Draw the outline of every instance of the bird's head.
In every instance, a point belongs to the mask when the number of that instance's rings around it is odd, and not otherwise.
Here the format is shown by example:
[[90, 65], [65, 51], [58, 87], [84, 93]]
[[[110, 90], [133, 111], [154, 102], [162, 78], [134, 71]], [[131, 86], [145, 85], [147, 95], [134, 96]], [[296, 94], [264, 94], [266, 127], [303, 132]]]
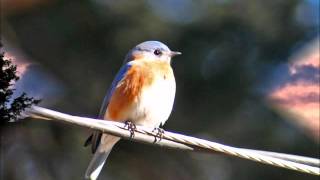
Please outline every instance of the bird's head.
[[172, 51], [164, 44], [158, 41], [146, 41], [142, 43], [141, 43], [136, 46], [131, 50], [129, 52], [126, 58], [126, 61], [140, 60], [153, 61], [161, 61], [170, 63], [172, 57], [182, 54], [180, 53], [182, 52]]

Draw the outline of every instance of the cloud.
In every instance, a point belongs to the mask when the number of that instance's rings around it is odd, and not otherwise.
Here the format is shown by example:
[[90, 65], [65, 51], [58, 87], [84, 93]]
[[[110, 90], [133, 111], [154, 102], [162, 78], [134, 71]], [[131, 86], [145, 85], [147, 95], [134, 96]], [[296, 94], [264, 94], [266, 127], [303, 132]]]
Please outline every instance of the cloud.
[[22, 76], [22, 75], [26, 70], [30, 64], [30, 63], [27, 62], [23, 60], [17, 60], [17, 58], [9, 52], [5, 52], [4, 57], [5, 60], [9, 60], [13, 63], [11, 64], [17, 65], [17, 74], [18, 76]]
[[14, 85], [15, 90], [13, 96], [12, 94], [12, 99], [19, 96], [24, 92], [30, 97], [35, 97], [33, 98], [41, 99], [41, 105], [47, 105], [54, 104], [58, 100], [64, 95], [64, 89], [62, 84], [55, 78], [47, 72], [38, 64], [32, 62], [31, 60], [32, 58], [28, 56], [24, 53], [18, 48], [14, 46], [10, 46], [10, 44], [5, 41], [4, 45], [5, 59], [12, 61], [12, 65], [13, 64], [17, 66], [17, 74], [20, 78]]
[[[20, 79], [15, 85], [15, 87], [16, 91], [15, 91], [13, 96], [17, 96], [21, 94], [22, 92], [26, 92], [29, 96], [37, 98], [42, 100], [42, 105], [44, 104], [49, 105], [47, 104], [52, 104], [54, 103], [62, 97], [64, 93], [64, 89], [61, 83], [60, 83], [52, 76], [43, 70], [41, 66], [40, 65], [30, 64], [25, 70]], [[19, 63], [18, 66], [19, 68]]]
[[[268, 98], [271, 104], [284, 114], [289, 115], [297, 124], [305, 129], [307, 133], [312, 135], [315, 139], [319, 140], [320, 112], [320, 76], [319, 72], [320, 72], [319, 38], [316, 38], [316, 40], [312, 42], [292, 56], [289, 64], [283, 69], [285, 78], [280, 81], [275, 80], [276, 84], [273, 89], [268, 95]], [[280, 75], [279, 71], [277, 74]]]

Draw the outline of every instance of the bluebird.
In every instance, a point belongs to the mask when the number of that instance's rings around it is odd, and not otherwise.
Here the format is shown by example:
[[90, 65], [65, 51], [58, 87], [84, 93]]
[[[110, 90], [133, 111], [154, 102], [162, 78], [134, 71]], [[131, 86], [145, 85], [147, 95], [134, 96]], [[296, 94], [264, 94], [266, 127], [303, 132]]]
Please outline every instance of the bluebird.
[[[146, 41], [139, 44], [129, 51], [125, 59], [124, 64], [121, 68], [113, 81], [109, 90], [105, 97], [99, 114], [99, 118], [109, 120], [121, 122], [130, 122], [136, 125], [141, 125], [153, 128], [157, 128], [165, 123], [169, 117], [171, 113], [174, 101], [176, 86], [173, 70], [171, 67], [171, 57], [182, 54], [179, 52], [171, 51], [166, 45], [158, 41]], [[100, 132], [95, 132], [87, 139], [85, 146], [91, 144], [91, 149], [94, 154], [85, 174], [86, 178], [96, 180], [112, 148], [121, 138], [108, 134], [103, 134]]]

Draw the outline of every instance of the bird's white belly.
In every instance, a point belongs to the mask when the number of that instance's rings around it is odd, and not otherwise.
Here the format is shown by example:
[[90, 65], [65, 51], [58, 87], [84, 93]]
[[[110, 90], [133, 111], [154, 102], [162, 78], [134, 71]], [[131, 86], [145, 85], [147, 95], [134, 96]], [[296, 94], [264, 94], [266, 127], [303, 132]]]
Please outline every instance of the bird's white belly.
[[175, 80], [173, 76], [169, 79], [160, 78], [157, 80], [150, 86], [144, 89], [138, 98], [136, 106], [135, 111], [132, 118], [135, 124], [140, 125], [151, 127], [159, 127], [160, 124], [164, 124], [169, 117], [173, 106], [176, 88]]

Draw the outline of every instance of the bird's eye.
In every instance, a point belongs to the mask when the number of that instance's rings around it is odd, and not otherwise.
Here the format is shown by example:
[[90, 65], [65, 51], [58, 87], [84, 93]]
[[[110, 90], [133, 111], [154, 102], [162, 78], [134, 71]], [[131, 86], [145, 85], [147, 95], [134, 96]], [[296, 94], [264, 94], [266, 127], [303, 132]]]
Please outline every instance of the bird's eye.
[[157, 49], [154, 51], [154, 54], [158, 56], [162, 54], [161, 50]]

